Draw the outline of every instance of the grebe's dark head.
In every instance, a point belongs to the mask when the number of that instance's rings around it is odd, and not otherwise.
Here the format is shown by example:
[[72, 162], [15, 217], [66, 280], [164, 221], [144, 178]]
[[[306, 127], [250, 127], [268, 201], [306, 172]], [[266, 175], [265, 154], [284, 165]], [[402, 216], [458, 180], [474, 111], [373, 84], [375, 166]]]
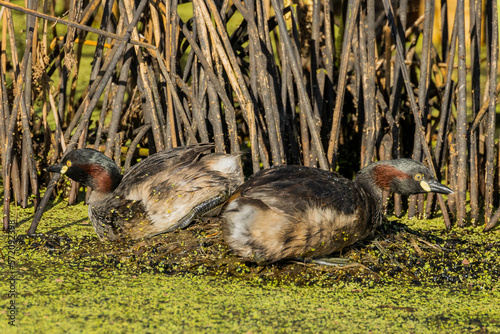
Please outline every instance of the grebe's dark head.
[[452, 194], [453, 191], [436, 180], [429, 169], [421, 163], [411, 159], [398, 159], [392, 160], [379, 161], [369, 165], [358, 172], [356, 179], [363, 184], [368, 182], [375, 187], [404, 195], [408, 195], [431, 192], [446, 194]]
[[93, 149], [86, 148], [74, 150], [68, 153], [59, 164], [50, 166], [45, 169], [50, 172], [64, 174], [73, 180], [90, 187], [96, 191], [106, 193], [113, 191], [120, 183], [122, 176], [119, 168], [114, 161], [100, 152]]

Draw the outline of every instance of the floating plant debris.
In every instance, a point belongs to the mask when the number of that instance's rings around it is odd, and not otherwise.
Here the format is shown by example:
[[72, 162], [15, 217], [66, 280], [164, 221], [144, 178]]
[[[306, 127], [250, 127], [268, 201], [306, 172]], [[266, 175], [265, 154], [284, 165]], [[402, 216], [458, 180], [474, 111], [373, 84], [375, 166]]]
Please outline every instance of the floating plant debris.
[[472, 289], [490, 288], [500, 277], [499, 253], [500, 241], [484, 241], [468, 237], [475, 234], [463, 230], [453, 231], [416, 229], [394, 221], [387, 222], [372, 239], [358, 243], [352, 247], [331, 256], [348, 258], [352, 262], [343, 267], [324, 266], [302, 261], [282, 261], [264, 266], [244, 261], [233, 254], [224, 243], [219, 222], [215, 218], [194, 224], [187, 229], [165, 234], [135, 242], [101, 242], [95, 237], [70, 237], [66, 235], [40, 234], [33, 237], [17, 236], [19, 252], [31, 250], [47, 253], [64, 261], [69, 261], [84, 270], [98, 272], [118, 270], [135, 274], [147, 272], [171, 275], [188, 274], [222, 277], [231, 277], [263, 283], [331, 286], [340, 282], [353, 282], [368, 286], [383, 284], [403, 283], [412, 285], [435, 284]]

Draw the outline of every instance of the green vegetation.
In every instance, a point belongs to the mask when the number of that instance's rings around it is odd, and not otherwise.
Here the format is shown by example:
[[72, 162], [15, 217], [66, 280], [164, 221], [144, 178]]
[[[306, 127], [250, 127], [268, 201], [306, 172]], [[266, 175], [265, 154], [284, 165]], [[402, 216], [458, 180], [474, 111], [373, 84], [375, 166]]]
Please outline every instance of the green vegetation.
[[[101, 243], [96, 237], [87, 217], [87, 208], [82, 204], [68, 207], [61, 196], [46, 211], [38, 229], [41, 235], [31, 238], [24, 236], [33, 218], [33, 208], [22, 210], [13, 207], [11, 217], [16, 236], [4, 234], [0, 239], [0, 288], [3, 293], [0, 311], [0, 333], [115, 332], [189, 332], [240, 333], [298, 332], [459, 333], [463, 332], [500, 333], [499, 228], [485, 235], [480, 227], [455, 228], [446, 232], [439, 216], [431, 220], [390, 219], [372, 240], [367, 240], [338, 255], [354, 261], [343, 268], [325, 267], [310, 263], [291, 261], [261, 266], [240, 261], [224, 244], [219, 220], [200, 221], [184, 230], [133, 243]], [[221, 133], [207, 117], [207, 138], [222, 137], [226, 151], [230, 142], [249, 144], [243, 149], [258, 150], [257, 145], [251, 146], [252, 133], [261, 133], [263, 143], [277, 143], [265, 130], [274, 127], [244, 120], [241, 100], [231, 92], [228, 97], [234, 113], [221, 97], [209, 102], [208, 87], [216, 91], [216, 84], [227, 87], [227, 91], [247, 90], [255, 94], [255, 114], [262, 119], [267, 118], [267, 109], [292, 119], [293, 137], [283, 123], [278, 124], [276, 138], [282, 138], [284, 147], [293, 148], [282, 153], [267, 144], [264, 152], [255, 152], [256, 162], [274, 164], [279, 161], [316, 163], [323, 157], [316, 145], [327, 153], [336, 93], [346, 90], [339, 142], [338, 159], [341, 173], [347, 175], [358, 169], [361, 159], [383, 158], [365, 151], [372, 146], [375, 153], [388, 145], [400, 148], [403, 156], [411, 156], [416, 125], [406, 97], [412, 89], [394, 89], [394, 54], [389, 40], [377, 38], [376, 58], [367, 61], [360, 50], [367, 50], [369, 37], [357, 41], [348, 50], [341, 50], [344, 18], [336, 7], [334, 28], [327, 24], [324, 11], [318, 20], [306, 21], [307, 7], [296, 7], [295, 27], [300, 31], [289, 33], [301, 55], [291, 47], [280, 51], [274, 46], [283, 44], [283, 37], [276, 28], [270, 32], [270, 48], [263, 34], [251, 36], [244, 19], [238, 11], [228, 16], [227, 33], [208, 34], [206, 43], [216, 36], [224, 37], [232, 43], [237, 60], [228, 71], [219, 66], [214, 76], [221, 80], [206, 80], [199, 58], [212, 64], [219, 64], [222, 56], [214, 50], [209, 55], [197, 54], [192, 63], [186, 63], [193, 45], [181, 33], [175, 43], [176, 55], [163, 48], [158, 59], [147, 54], [133, 56], [134, 64], [126, 81], [126, 94], [119, 98], [113, 93], [99, 98], [107, 103], [105, 122], [97, 124], [102, 104], [94, 107], [89, 130], [82, 139], [93, 144], [98, 128], [105, 134], [97, 144], [107, 140], [126, 146], [153, 109], [165, 124], [172, 111], [176, 119], [171, 128], [157, 124], [163, 138], [181, 143], [193, 142], [189, 136], [197, 111], [163, 103], [173, 98], [158, 65], [167, 59], [180, 65], [170, 76], [179, 88], [177, 94], [186, 107], [194, 100], [189, 91], [199, 93], [200, 109], [218, 113], [212, 106], [224, 105], [221, 129], [233, 127], [230, 116], [235, 118], [235, 129]], [[35, 172], [48, 165], [54, 151], [62, 153], [62, 148], [45, 134], [54, 135], [55, 123], [51, 107], [47, 106], [49, 128], [40, 123], [42, 105], [51, 91], [56, 105], [65, 104], [61, 131], [74, 133], [67, 123], [86, 95], [96, 47], [77, 40], [70, 53], [78, 62], [68, 76], [66, 95], [59, 92], [60, 72], [70, 61], [51, 49], [43, 52], [43, 21], [39, 19], [36, 58], [32, 58], [34, 69], [47, 76], [53, 67], [52, 76], [34, 79], [35, 86], [47, 81], [46, 91], [40, 89], [25, 106], [35, 112], [28, 127], [15, 132], [13, 147], [18, 158], [32, 156], [23, 144], [24, 133], [32, 134], [26, 142], [33, 147]], [[448, 165], [452, 157], [476, 156], [478, 161], [486, 161], [486, 156], [455, 147], [458, 127], [467, 128], [467, 123], [459, 124], [455, 107], [466, 103], [471, 113], [471, 72], [467, 73], [467, 98], [463, 101], [455, 98], [457, 91], [452, 88], [450, 95], [453, 112], [448, 115], [450, 127], [441, 138], [436, 137], [442, 106], [445, 79], [441, 60], [431, 53], [431, 69], [429, 87], [419, 87], [422, 47], [411, 42], [413, 38], [421, 43], [426, 28], [419, 24], [406, 41], [414, 97], [427, 89], [432, 118], [424, 136], [432, 140], [428, 145], [434, 147], [436, 140], [450, 138], [440, 163], [448, 173], [448, 181], [454, 184], [467, 176]], [[152, 69], [144, 87], [156, 87], [161, 105], [143, 110], [144, 93], [138, 88], [141, 63]], [[26, 41], [25, 14], [13, 11], [14, 36], [21, 60]], [[148, 6], [138, 27], [147, 43], [154, 44], [152, 6]], [[122, 105], [119, 131], [124, 137], [107, 137], [111, 105]], [[323, 124], [321, 131], [301, 117], [315, 108], [318, 96], [322, 96]], [[3, 88], [9, 92], [9, 104], [14, 101], [11, 92], [15, 66], [6, 37], [6, 83]], [[155, 12], [158, 17], [159, 40], [163, 42], [172, 27], [166, 22], [173, 14], [159, 8]], [[377, 70], [373, 75], [372, 93], [361, 87], [365, 69], [376, 65]], [[65, 36], [67, 28], [59, 23], [55, 33], [48, 22], [48, 43]], [[174, 9], [186, 23], [192, 15], [192, 6], [189, 2]], [[247, 81], [230, 84], [227, 78], [238, 67]], [[487, 62], [481, 61], [481, 95], [486, 90]], [[200, 32], [210, 19], [188, 23], [188, 30]], [[9, 307], [14, 301], [16, 309], [15, 328], [8, 324]], [[351, 64], [346, 73], [340, 73], [340, 60], [344, 52]], [[306, 107], [295, 92], [308, 91], [311, 105]], [[251, 39], [261, 46], [263, 55], [257, 57], [249, 46]], [[274, 18], [252, 13], [251, 21], [255, 24]], [[11, 275], [16, 277], [15, 300], [9, 296]], [[91, 25], [99, 28], [102, 9], [97, 9]], [[164, 146], [145, 137], [140, 147]], [[335, 55], [328, 53], [327, 44], [330, 40], [339, 46]], [[291, 60], [303, 65], [299, 74], [292, 74]], [[261, 78], [278, 78], [271, 87], [260, 83]], [[320, 37], [317, 48], [311, 47], [313, 29]], [[65, 2], [57, 2], [56, 16], [63, 15]], [[479, 185], [485, 182], [485, 169], [479, 165]], [[197, 125], [193, 136], [200, 141], [203, 128]], [[362, 5], [360, 19], [367, 19], [368, 8]], [[366, 121], [368, 114], [381, 121], [373, 125]], [[13, 172], [12, 179], [23, 179], [27, 174]], [[268, 91], [281, 92], [276, 99], [268, 98]], [[392, 100], [401, 93], [401, 102], [393, 108]], [[480, 145], [495, 151], [494, 141]], [[316, 144], [309, 135], [316, 133], [322, 143]], [[346, 84], [337, 84], [339, 74], [347, 78]], [[372, 137], [385, 140], [369, 141], [372, 127], [377, 127]], [[483, 60], [491, 45], [479, 50]], [[117, 8], [115, 18], [122, 19], [123, 9]], [[258, 61], [266, 72], [256, 73]], [[97, 40], [97, 35], [88, 34], [85, 40]], [[16, 245], [13, 252], [7, 247], [10, 240]], [[373, 32], [378, 28], [360, 20]], [[122, 65], [121, 60], [116, 66], [116, 79]], [[47, 184], [47, 179], [39, 178], [41, 188]], [[258, 78], [259, 84], [252, 88], [252, 78]], [[285, 14], [290, 28], [292, 16]], [[245, 167], [250, 170], [249, 153]], [[379, 92], [382, 97], [371, 105]], [[458, 200], [460, 210], [466, 201]], [[304, 89], [302, 78], [309, 78]], [[390, 137], [396, 132], [405, 136]], [[378, 29], [387, 23], [379, 21]], [[197, 47], [203, 47], [199, 36]], [[70, 92], [74, 82], [77, 91]], [[234, 39], [228, 39], [239, 29]]]
[[[211, 332], [257, 333], [262, 332], [318, 332], [322, 331], [343, 332], [416, 332], [423, 333], [476, 331], [481, 332], [495, 332], [499, 330], [499, 309], [492, 304], [491, 297], [498, 297], [498, 292], [483, 291], [475, 292], [415, 287], [386, 286], [373, 289], [361, 287], [356, 284], [347, 284], [329, 288], [285, 286], [257, 286], [240, 281], [194, 276], [167, 276], [144, 274], [138, 276], [116, 275], [112, 277], [100, 277], [91, 272], [80, 273], [74, 270], [56, 270], [53, 274], [37, 279], [20, 280], [18, 287], [20, 293], [17, 301], [19, 309], [18, 332], [124, 332]], [[2, 322], [1, 328], [7, 328], [6, 323]]]
[[[264, 266], [241, 262], [223, 244], [218, 221], [208, 220], [194, 224], [185, 230], [134, 243], [100, 243], [88, 221], [86, 205], [67, 206], [61, 197], [46, 212], [39, 227], [40, 237], [28, 238], [22, 235], [28, 229], [33, 213], [30, 209], [17, 211], [15, 265], [17, 281], [15, 302], [17, 310], [15, 328], [8, 325], [7, 315], [10, 298], [4, 293], [0, 332], [86, 332], [241, 332], [389, 332], [448, 333], [465, 332], [492, 333], [500, 331], [500, 309], [496, 306], [500, 296], [498, 253], [500, 238], [498, 230], [488, 234], [481, 233], [479, 228], [444, 230], [439, 218], [428, 221], [403, 219], [404, 225], [392, 218], [373, 240], [357, 245], [343, 254], [357, 262], [343, 269], [296, 262], [286, 262]], [[6, 236], [2, 240], [1, 291], [9, 290]]]

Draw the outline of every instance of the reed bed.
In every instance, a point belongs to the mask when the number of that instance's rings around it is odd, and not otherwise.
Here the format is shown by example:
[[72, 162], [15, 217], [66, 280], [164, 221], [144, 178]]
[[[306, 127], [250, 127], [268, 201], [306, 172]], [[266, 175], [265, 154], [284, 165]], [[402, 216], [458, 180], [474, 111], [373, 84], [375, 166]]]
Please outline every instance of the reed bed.
[[[197, 0], [190, 1], [124, 0], [108, 2], [67, 0], [62, 8], [53, 1], [28, 0], [25, 7], [0, 0], [2, 23], [0, 78], [0, 133], [4, 197], [4, 230], [8, 229], [11, 201], [23, 207], [33, 204], [38, 210], [28, 233], [34, 233], [44, 209], [57, 184], [58, 176], [51, 177], [41, 169], [58, 161], [64, 153], [76, 148], [91, 147], [101, 150], [127, 169], [143, 154], [150, 154], [168, 148], [202, 142], [215, 142], [217, 152], [242, 152], [244, 171], [249, 175], [269, 166], [298, 164], [337, 171], [347, 177], [374, 160], [409, 157], [425, 162], [456, 193], [444, 199], [441, 195], [416, 196], [407, 200], [395, 195], [388, 206], [398, 216], [433, 216], [439, 209], [446, 227], [484, 224], [486, 230], [491, 230], [499, 219], [500, 153], [496, 129], [498, 54], [498, 12], [496, 0], [475, 1], [466, 9], [463, 0], [457, 1], [452, 13], [447, 0], [418, 2], [401, 0], [397, 8], [388, 0], [311, 1]], [[13, 19], [13, 11], [26, 14], [26, 27], [20, 27]], [[78, 185], [73, 185], [68, 195], [70, 204], [77, 200]], [[82, 75], [82, 67], [90, 66], [89, 74]], [[15, 40], [21, 29], [22, 39]], [[84, 56], [91, 49], [93, 57]]]

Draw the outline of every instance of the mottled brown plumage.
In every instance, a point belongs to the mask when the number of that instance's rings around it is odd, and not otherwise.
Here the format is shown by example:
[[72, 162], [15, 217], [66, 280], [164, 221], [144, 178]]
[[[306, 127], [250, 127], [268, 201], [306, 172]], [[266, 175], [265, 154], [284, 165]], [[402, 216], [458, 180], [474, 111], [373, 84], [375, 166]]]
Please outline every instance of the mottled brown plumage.
[[433, 191], [447, 194], [453, 192], [433, 178], [429, 169], [420, 163], [409, 159], [393, 160], [376, 162], [361, 170], [353, 182], [335, 173], [308, 167], [286, 166], [267, 169], [257, 174], [241, 186], [229, 200], [223, 212], [225, 240], [228, 244], [239, 256], [259, 262], [273, 262], [281, 259], [298, 257], [307, 258], [324, 256], [340, 250], [370, 235], [382, 220], [382, 189], [407, 195]]
[[92, 188], [92, 192], [89, 201], [89, 217], [96, 232], [100, 239], [117, 240], [127, 238], [136, 239], [152, 236], [188, 226], [194, 217], [217, 213], [230, 195], [244, 180], [237, 155], [205, 153], [213, 148], [213, 144], [200, 144], [167, 150], [154, 154], [135, 165], [121, 177], [120, 169], [113, 161], [100, 152], [90, 149], [81, 149], [70, 152], [63, 159], [60, 164], [49, 167], [47, 171], [63, 173], [74, 180]]

